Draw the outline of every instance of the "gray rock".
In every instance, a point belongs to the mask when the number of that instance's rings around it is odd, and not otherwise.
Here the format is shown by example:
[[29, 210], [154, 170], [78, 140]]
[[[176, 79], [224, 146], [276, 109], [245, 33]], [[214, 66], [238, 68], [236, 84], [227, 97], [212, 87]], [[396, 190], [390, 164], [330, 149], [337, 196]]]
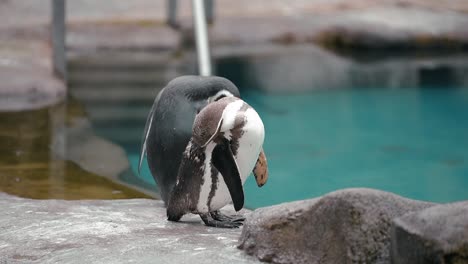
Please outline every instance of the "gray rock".
[[[359, 57], [352, 54], [336, 54], [314, 45], [298, 45], [290, 46], [268, 45], [261, 45], [256, 48], [241, 45], [233, 48], [214, 49], [213, 54], [217, 61], [218, 68], [229, 69], [233, 67], [239, 67], [240, 63], [242, 69], [234, 73], [228, 71], [222, 72], [226, 77], [239, 79], [238, 75], [241, 74], [244, 85], [270, 93], [287, 92], [303, 92], [324, 89], [341, 89], [349, 87], [376, 87], [389, 89], [415, 87], [431, 85], [438, 85], [427, 76], [447, 76], [444, 86], [464, 87], [468, 86], [468, 56], [457, 54], [438, 56], [428, 53], [418, 56], [408, 54], [392, 55], [370, 58], [370, 52], [362, 53]], [[235, 54], [236, 58], [230, 59], [229, 54]]]
[[[421, 48], [438, 50], [443, 49], [467, 49], [468, 35], [466, 30], [468, 23], [468, 17], [465, 10], [468, 6], [466, 2], [450, 11], [447, 1], [439, 1], [440, 7], [430, 7], [422, 3], [415, 3], [419, 0], [397, 1], [340, 1], [322, 1], [303, 1], [304, 6], [291, 7], [290, 15], [281, 15], [273, 16], [269, 14], [246, 17], [241, 15], [220, 17], [211, 28], [213, 46], [224, 44], [249, 44], [271, 42], [284, 44], [307, 43], [316, 43], [334, 50], [349, 49], [395, 49], [417, 49]], [[270, 6], [263, 3], [265, 7]]]
[[30, 38], [17, 38], [14, 36], [4, 36], [0, 31], [0, 81], [0, 111], [15, 111], [37, 109], [56, 104], [64, 100], [66, 95], [66, 86], [64, 82], [53, 76], [51, 68], [51, 59], [50, 47], [46, 41], [40, 41]]
[[399, 218], [395, 219], [392, 229], [392, 242], [391, 248], [392, 262], [397, 264], [402, 263], [409, 263], [413, 264], [426, 263], [468, 263], [468, 201], [450, 204], [435, 206], [419, 212], [410, 213]]
[[390, 263], [390, 232], [392, 219], [406, 213], [427, 208], [434, 204], [407, 199], [387, 192], [368, 189], [345, 189], [328, 194], [320, 198], [289, 203], [255, 210], [247, 219], [241, 235], [239, 248], [245, 250], [248, 254], [257, 256], [262, 261], [278, 263]]
[[50, 74], [39, 74], [36, 72], [20, 69], [10, 69], [0, 66], [0, 79], [4, 80], [0, 86], [0, 111], [14, 111], [36, 109], [46, 106], [56, 104], [64, 100], [66, 93], [66, 88], [63, 82], [57, 79]]
[[[236, 45], [240, 43], [254, 43], [274, 41], [282, 43], [317, 42], [323, 45], [337, 48], [342, 47], [375, 48], [407, 48], [422, 47], [439, 49], [465, 48], [468, 43], [467, 27], [468, 23], [468, 3], [463, 0], [448, 0], [442, 1], [430, 0], [335, 0], [331, 1], [317, 0], [293, 0], [287, 1], [277, 0], [237, 1], [234, 6], [230, 0], [217, 0], [215, 24], [210, 27], [212, 46], [229, 43]], [[114, 47], [129, 44], [135, 47], [141, 45], [160, 46], [175, 43], [179, 36], [160, 27], [158, 22], [166, 19], [164, 1], [138, 0], [117, 2], [110, 6], [97, 1], [83, 0], [70, 1], [67, 10], [67, 20], [69, 24], [69, 46], [74, 47]], [[48, 24], [50, 19], [50, 6], [41, 4], [18, 1], [0, 1], [0, 31]], [[191, 6], [180, 4], [178, 17], [186, 27], [193, 27]], [[139, 27], [133, 30], [132, 23]], [[129, 37], [120, 38], [122, 34]]]
[[15, 197], [0, 193], [0, 263], [169, 263], [257, 263], [255, 259], [236, 249], [236, 245], [240, 230], [219, 229], [204, 226], [198, 216], [185, 216], [182, 223], [167, 222], [164, 209], [161, 201], [147, 199], [70, 201], [58, 200], [32, 200]]

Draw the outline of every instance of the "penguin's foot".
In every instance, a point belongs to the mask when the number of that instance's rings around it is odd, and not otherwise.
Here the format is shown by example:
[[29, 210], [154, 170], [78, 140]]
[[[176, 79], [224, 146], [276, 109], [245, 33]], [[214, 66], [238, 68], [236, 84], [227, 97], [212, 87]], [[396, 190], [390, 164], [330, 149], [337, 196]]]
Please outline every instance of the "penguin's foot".
[[215, 210], [217, 211], [210, 212], [211, 217], [215, 220], [222, 221], [242, 222], [244, 222], [245, 218], [246, 217], [240, 216], [230, 216], [222, 214], [219, 210]]
[[230, 220], [217, 220], [212, 217], [211, 213], [206, 213], [208, 214], [200, 214], [201, 219], [202, 219], [206, 226], [216, 227], [223, 228], [238, 228], [243, 225], [242, 221], [233, 221], [232, 219]]

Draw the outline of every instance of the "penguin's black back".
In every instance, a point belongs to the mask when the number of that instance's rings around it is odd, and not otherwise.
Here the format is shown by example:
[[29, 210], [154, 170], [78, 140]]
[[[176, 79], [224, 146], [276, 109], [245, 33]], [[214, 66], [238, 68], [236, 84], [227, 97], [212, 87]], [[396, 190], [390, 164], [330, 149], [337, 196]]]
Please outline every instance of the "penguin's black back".
[[227, 90], [236, 97], [240, 97], [237, 87], [225, 78], [219, 77], [183, 76], [171, 81], [162, 91], [159, 98], [154, 104], [147, 122], [151, 122], [148, 135], [146, 139], [146, 151], [148, 164], [151, 172], [159, 188], [163, 200], [167, 203], [170, 193], [174, 187], [183, 153], [191, 137], [193, 124], [196, 114], [207, 105], [207, 99], [222, 90]]

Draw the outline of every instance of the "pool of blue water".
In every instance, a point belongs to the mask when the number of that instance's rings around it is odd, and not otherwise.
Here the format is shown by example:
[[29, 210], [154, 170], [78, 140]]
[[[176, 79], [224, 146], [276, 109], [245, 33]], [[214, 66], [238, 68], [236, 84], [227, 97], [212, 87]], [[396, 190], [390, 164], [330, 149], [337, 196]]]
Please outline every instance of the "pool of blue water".
[[[261, 91], [248, 90], [242, 94], [243, 98], [256, 109], [264, 121], [266, 132], [264, 147], [269, 163], [270, 176], [269, 181], [264, 187], [258, 189], [252, 176], [245, 185], [246, 207], [255, 208], [295, 200], [316, 197], [335, 190], [352, 187], [366, 187], [384, 190], [415, 199], [439, 202], [446, 202], [468, 199], [468, 89], [457, 88], [407, 89], [361, 89], [324, 90], [292, 95], [269, 94]], [[136, 172], [138, 161], [138, 153], [130, 151], [129, 156], [134, 171]], [[146, 165], [141, 176], [148, 183], [155, 184]]]

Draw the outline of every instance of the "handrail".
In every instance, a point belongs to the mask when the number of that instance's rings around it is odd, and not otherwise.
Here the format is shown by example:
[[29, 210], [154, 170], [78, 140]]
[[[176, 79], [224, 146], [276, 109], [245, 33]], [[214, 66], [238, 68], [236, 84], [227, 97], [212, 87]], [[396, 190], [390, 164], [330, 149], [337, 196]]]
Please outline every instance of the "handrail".
[[196, 45], [198, 58], [199, 74], [202, 76], [209, 76], [212, 74], [210, 53], [209, 46], [208, 36], [207, 31], [207, 24], [205, 11], [204, 0], [193, 0], [193, 14], [195, 30]]
[[[52, 0], [51, 38], [53, 57], [53, 65], [54, 73], [60, 78], [66, 80], [67, 78], [65, 39], [66, 34], [65, 13], [66, 0]], [[193, 16], [194, 20], [196, 44], [199, 70], [199, 74], [203, 76], [210, 76], [212, 72], [211, 62], [207, 29], [207, 20], [205, 6], [205, 0], [193, 0]], [[174, 2], [169, 8], [169, 19], [176, 19], [172, 16], [175, 16], [176, 3]], [[213, 0], [209, 1], [209, 10], [210, 20], [212, 20], [213, 12], [212, 8]]]
[[66, 52], [65, 42], [66, 40], [65, 8], [66, 6], [65, 0], [52, 0], [51, 38], [52, 50], [53, 70], [55, 75], [65, 81], [67, 80]]

